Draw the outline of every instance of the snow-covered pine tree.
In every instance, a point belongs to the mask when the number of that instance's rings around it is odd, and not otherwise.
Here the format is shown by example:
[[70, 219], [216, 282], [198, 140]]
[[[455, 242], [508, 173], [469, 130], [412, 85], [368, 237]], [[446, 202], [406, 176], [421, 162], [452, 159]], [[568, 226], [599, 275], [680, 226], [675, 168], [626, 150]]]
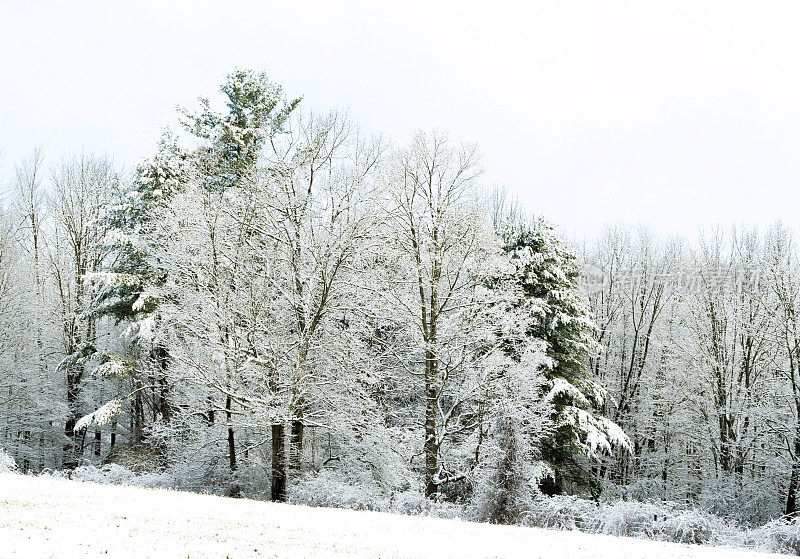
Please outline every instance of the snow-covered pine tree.
[[[120, 398], [129, 405], [112, 407], [121, 413], [127, 410], [131, 420], [131, 439], [134, 444], [142, 441], [148, 405], [156, 418], [169, 419], [173, 412], [170, 400], [170, 382], [167, 369], [169, 353], [161, 334], [158, 292], [168, 278], [167, 269], [152, 252], [154, 245], [161, 245], [157, 219], [174, 195], [184, 190], [193, 181], [208, 195], [219, 197], [227, 190], [244, 187], [253, 180], [258, 156], [266, 140], [282, 130], [284, 122], [299, 100], [285, 102], [280, 86], [271, 83], [264, 74], [236, 69], [220, 88], [226, 99], [227, 112], [216, 113], [207, 99], [201, 99], [201, 110], [196, 114], [181, 110], [182, 125], [201, 145], [192, 151], [182, 149], [176, 136], [166, 133], [160, 141], [156, 155], [138, 167], [135, 178], [103, 218], [109, 230], [105, 240], [112, 255], [103, 270], [89, 276], [96, 291], [87, 316], [112, 318], [125, 326], [120, 337], [121, 354], [107, 351], [96, 357], [101, 366], [96, 369], [99, 374], [113, 371], [117, 380], [126, 379], [123, 391], [107, 404], [113, 404]], [[230, 469], [236, 468], [233, 432], [228, 429]], [[83, 418], [96, 425], [99, 417], [115, 422], [111, 414], [99, 414], [99, 410]], [[231, 398], [226, 398], [227, 417], [230, 421]], [[225, 297], [218, 293], [217, 301]]]
[[[568, 488], [584, 488], [597, 495], [601, 488], [588, 467], [587, 458], [592, 459], [602, 452], [611, 453], [614, 449], [629, 450], [630, 441], [620, 427], [595, 411], [601, 407], [607, 395], [605, 390], [590, 377], [589, 359], [601, 350], [595, 336], [597, 329], [586, 300], [578, 285], [580, 270], [576, 256], [543, 219], [531, 223], [517, 222], [501, 231], [505, 243], [504, 250], [511, 264], [502, 280], [518, 284], [517, 300], [513, 303], [529, 320], [525, 336], [544, 342], [547, 361], [543, 363], [542, 372], [545, 378], [542, 395], [553, 408], [553, 433], [541, 441], [542, 458], [552, 467], [553, 475], [543, 479], [540, 488], [546, 493], [559, 493]], [[510, 345], [509, 351], [513, 356], [514, 348]]]
[[196, 113], [184, 109], [180, 110], [182, 125], [202, 144], [193, 154], [198, 171], [197, 178], [208, 190], [220, 193], [235, 187], [246, 187], [248, 181], [252, 181], [262, 149], [267, 141], [283, 132], [287, 119], [300, 103], [300, 98], [287, 100], [280, 85], [270, 81], [264, 72], [238, 69], [227, 76], [220, 89], [225, 98], [227, 112], [216, 112], [207, 98], [200, 98], [200, 111]]
[[85, 275], [92, 288], [92, 300], [82, 316], [92, 320], [110, 319], [116, 326], [111, 329], [116, 338], [92, 349], [95, 353], [86, 356], [93, 367], [90, 375], [100, 393], [113, 397], [98, 409], [82, 417], [77, 423], [84, 431], [93, 426], [96, 438], [105, 424], [110, 424], [110, 449], [117, 443], [119, 417], [125, 415], [130, 419], [127, 440], [136, 446], [142, 442], [147, 418], [153, 416], [168, 419], [171, 413], [166, 365], [168, 360], [165, 346], [155, 337], [158, 303], [154, 288], [165, 280], [162, 272], [149, 261], [153, 236], [159, 234], [154, 228], [154, 218], [174, 194], [182, 190], [192, 177], [188, 154], [181, 149], [175, 136], [165, 133], [160, 140], [156, 156], [139, 165], [132, 180], [123, 184], [114, 194], [114, 198], [100, 218], [105, 235], [102, 241], [106, 255], [99, 270]]
[[[197, 114], [182, 110], [182, 124], [201, 144], [194, 154], [198, 184], [206, 191], [207, 230], [210, 242], [216, 245], [218, 235], [221, 249], [230, 251], [227, 257], [214, 251], [210, 265], [210, 286], [217, 309], [216, 327], [219, 332], [219, 354], [223, 356], [223, 378], [218, 385], [219, 396], [223, 397], [226, 417], [229, 467], [232, 472], [237, 469], [235, 434], [232, 422], [233, 398], [231, 392], [234, 371], [238, 368], [240, 355], [236, 355], [236, 312], [229, 305], [235, 305], [236, 295], [231, 289], [243, 270], [241, 264], [245, 246], [254, 233], [249, 221], [253, 216], [253, 201], [249, 199], [258, 178], [258, 163], [266, 142], [284, 133], [287, 120], [300, 102], [300, 98], [287, 100], [280, 85], [270, 81], [265, 73], [238, 69], [228, 75], [220, 90], [224, 96], [227, 112], [220, 113], [213, 110], [208, 99], [200, 99], [201, 109]], [[235, 218], [226, 222], [224, 213], [229, 210], [235, 206]], [[209, 417], [213, 417], [213, 396], [209, 395]], [[220, 230], [216, 230], [218, 218]]]

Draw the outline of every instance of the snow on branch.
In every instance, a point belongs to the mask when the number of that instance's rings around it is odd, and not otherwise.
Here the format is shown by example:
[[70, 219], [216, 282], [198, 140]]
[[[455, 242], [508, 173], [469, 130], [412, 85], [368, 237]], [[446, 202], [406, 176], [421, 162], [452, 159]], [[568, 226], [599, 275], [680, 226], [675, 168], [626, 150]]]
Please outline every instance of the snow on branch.
[[87, 361], [96, 353], [96, 348], [91, 344], [87, 343], [78, 348], [78, 350], [67, 356], [56, 366], [59, 371], [67, 371], [76, 366], [84, 364]]
[[630, 453], [631, 443], [629, 438], [617, 424], [606, 418], [593, 416], [590, 412], [571, 406], [564, 409], [564, 419], [583, 434], [582, 446], [588, 456], [597, 456], [598, 451], [611, 454], [614, 448], [620, 448]]
[[99, 426], [106, 424], [119, 415], [124, 411], [124, 400], [116, 399], [108, 402], [95, 411], [79, 419], [75, 425], [74, 430], [77, 432], [84, 430], [93, 424]]
[[110, 354], [104, 354], [102, 363], [93, 371], [96, 376], [101, 377], [123, 377], [129, 374], [131, 366], [125, 359], [119, 356]]
[[559, 396], [566, 396], [574, 402], [582, 406], [588, 406], [589, 402], [583, 393], [575, 386], [563, 378], [556, 378], [552, 380], [552, 387], [545, 397], [545, 401], [550, 402]]
[[91, 272], [84, 275], [85, 280], [94, 285], [103, 285], [109, 287], [132, 287], [136, 286], [141, 282], [140, 278], [134, 275], [125, 273], [105, 272]]

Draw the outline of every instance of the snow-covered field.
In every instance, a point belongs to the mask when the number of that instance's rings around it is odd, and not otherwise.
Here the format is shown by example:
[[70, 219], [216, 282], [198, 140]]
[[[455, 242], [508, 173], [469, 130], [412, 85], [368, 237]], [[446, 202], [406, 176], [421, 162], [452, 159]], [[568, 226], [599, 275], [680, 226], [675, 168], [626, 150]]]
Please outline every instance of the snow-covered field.
[[305, 507], [132, 487], [97, 485], [65, 480], [0, 474], [0, 558], [77, 558], [81, 557], [182, 558], [313, 557], [414, 558], [522, 557], [527, 558], [711, 558], [728, 559], [770, 556], [739, 550], [690, 546], [592, 534], [478, 524], [442, 519]]

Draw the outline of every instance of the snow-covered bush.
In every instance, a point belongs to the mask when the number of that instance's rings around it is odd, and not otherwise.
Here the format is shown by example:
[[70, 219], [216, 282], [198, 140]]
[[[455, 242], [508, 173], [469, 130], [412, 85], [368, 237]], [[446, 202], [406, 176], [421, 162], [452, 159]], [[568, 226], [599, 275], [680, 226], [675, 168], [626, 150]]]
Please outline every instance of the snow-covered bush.
[[565, 530], [589, 530], [598, 514], [598, 505], [593, 502], [573, 496], [555, 496], [553, 497], [542, 497], [536, 500], [531, 509], [525, 517], [525, 523], [532, 526]]
[[338, 470], [324, 469], [319, 472], [307, 474], [290, 486], [288, 494], [288, 501], [295, 504], [300, 504], [317, 507], [329, 507], [359, 510], [369, 510], [384, 511], [389, 510], [389, 499], [373, 481], [361, 479], [360, 480], [350, 479]]
[[7, 454], [4, 449], [0, 448], [0, 473], [4, 473], [16, 471], [17, 467], [15, 462], [12, 457]]
[[308, 472], [289, 488], [288, 499], [289, 503], [318, 507], [344, 508], [355, 510], [369, 510], [417, 516], [428, 516], [444, 518], [472, 519], [474, 515], [465, 505], [444, 501], [437, 502], [426, 499], [420, 491], [411, 489], [397, 492], [390, 496], [388, 491], [381, 488], [373, 479], [369, 479], [368, 474], [362, 474], [359, 478], [334, 469], [324, 469], [318, 472]]
[[421, 515], [426, 513], [429, 509], [430, 503], [420, 491], [410, 490], [395, 493], [391, 498], [390, 503], [390, 511], [395, 513], [407, 515]]
[[762, 526], [781, 515], [780, 507], [781, 500], [777, 485], [769, 480], [759, 483], [750, 481], [745, 483], [734, 477], [730, 477], [712, 481], [706, 485], [700, 496], [700, 508], [722, 518], [742, 525], [754, 527]]
[[115, 464], [108, 464], [99, 468], [92, 465], [83, 466], [79, 467], [72, 471], [72, 479], [80, 481], [95, 483], [106, 484], [128, 485], [136, 476], [134, 472], [122, 466]]
[[678, 511], [674, 516], [670, 516], [656, 525], [659, 532], [659, 539], [663, 539], [671, 542], [693, 544], [706, 544], [729, 541], [734, 529], [722, 519], [713, 515], [696, 510]]
[[554, 427], [552, 419], [555, 410], [547, 398], [542, 398], [542, 394], [550, 384], [541, 372], [547, 361], [544, 344], [531, 342], [518, 361], [503, 354], [493, 354], [487, 360], [491, 376], [497, 379], [496, 391], [504, 396], [493, 403], [489, 410], [490, 423], [483, 443], [472, 483], [474, 490], [471, 501], [477, 520], [515, 525], [531, 509], [539, 491], [538, 487], [543, 478], [554, 475], [554, 470], [542, 458], [541, 447], [544, 439], [552, 434]]
[[178, 488], [174, 476], [167, 472], [161, 473], [152, 472], [136, 473], [125, 467], [117, 464], [107, 464], [101, 467], [90, 465], [81, 466], [70, 471], [65, 470], [57, 471], [44, 471], [41, 476], [69, 479], [84, 482], [111, 485], [126, 485], [151, 488]]
[[215, 454], [213, 446], [211, 449], [200, 449], [196, 455], [198, 459], [194, 461], [177, 461], [168, 467], [168, 471], [174, 476], [177, 488], [183, 490], [201, 492], [209, 492], [215, 494], [227, 494], [229, 487], [230, 470], [226, 468], [224, 457], [219, 453]]
[[536, 491], [537, 473], [534, 469], [535, 462], [531, 458], [530, 445], [524, 434], [516, 432], [514, 428], [518, 424], [511, 414], [498, 414], [489, 433], [490, 437], [487, 445], [486, 457], [481, 463], [476, 476], [477, 481], [473, 500], [477, 516], [480, 521], [509, 524], [517, 523], [523, 514], [530, 509]]
[[[612, 503], [598, 503], [573, 496], [558, 496], [537, 499], [526, 518], [526, 524], [545, 528], [574, 529], [594, 533], [655, 539], [679, 543], [722, 545], [743, 545], [745, 530], [721, 518], [705, 511], [693, 509], [683, 509], [673, 503], [664, 503], [629, 501], [616, 501]], [[754, 533], [750, 539], [754, 542], [752, 546], [767, 549], [777, 549], [778, 545], [771, 541], [766, 547], [762, 540], [783, 540], [791, 542], [792, 529], [784, 525], [773, 527], [769, 533]], [[787, 549], [791, 544], [787, 543], [780, 548]]]
[[654, 504], [630, 501], [619, 501], [609, 505], [602, 505], [597, 508], [597, 512], [588, 531], [611, 535], [641, 537], [652, 539], [656, 532], [656, 523], [665, 517], [665, 509]]
[[783, 553], [796, 555], [800, 555], [800, 519], [797, 518], [793, 519], [781, 519], [775, 520], [761, 527], [748, 531], [742, 545], [766, 552]]
[[618, 485], [610, 484], [605, 488], [604, 495], [609, 501], [621, 500], [625, 500], [645, 502], [652, 502], [660, 500], [664, 494], [664, 488], [662, 479], [650, 479], [637, 480], [627, 485]]
[[423, 511], [423, 514], [433, 517], [450, 519], [471, 520], [475, 520], [474, 512], [464, 505], [446, 501], [438, 501], [434, 502], [429, 502], [427, 509]]
[[[161, 463], [159, 470], [167, 470], [174, 478], [175, 488], [188, 491], [205, 492], [226, 496], [237, 481], [231, 479], [231, 474], [226, 457], [226, 442], [221, 431], [204, 431], [198, 429], [193, 417], [177, 413], [171, 422], [157, 421], [150, 426], [146, 433], [147, 446], [155, 450]], [[224, 427], [220, 423], [219, 430]]]

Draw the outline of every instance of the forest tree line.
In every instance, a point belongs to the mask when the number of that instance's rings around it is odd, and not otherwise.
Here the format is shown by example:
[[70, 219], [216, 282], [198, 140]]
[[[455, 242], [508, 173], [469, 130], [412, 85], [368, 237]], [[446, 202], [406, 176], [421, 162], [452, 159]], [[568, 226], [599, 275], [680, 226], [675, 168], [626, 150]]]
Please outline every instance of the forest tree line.
[[487, 521], [516, 522], [540, 495], [568, 494], [688, 503], [752, 524], [796, 512], [800, 469], [800, 280], [792, 231], [778, 224], [767, 230], [717, 230], [693, 240], [659, 238], [642, 228], [611, 227], [594, 242], [578, 246], [483, 182], [477, 147], [456, 142], [441, 132], [417, 133], [405, 147], [362, 132], [343, 112], [312, 113], [259, 72], [236, 70], [222, 83], [221, 106], [202, 98], [194, 110], [179, 110], [180, 133], [164, 133], [155, 155], [127, 173], [105, 156], [82, 154], [48, 162], [40, 149], [16, 164], [0, 216], [0, 444], [23, 470], [67, 469], [104, 462], [175, 473], [184, 488], [244, 492], [281, 501], [306, 488], [354, 487], [389, 495], [414, 490], [428, 499], [472, 504]]

